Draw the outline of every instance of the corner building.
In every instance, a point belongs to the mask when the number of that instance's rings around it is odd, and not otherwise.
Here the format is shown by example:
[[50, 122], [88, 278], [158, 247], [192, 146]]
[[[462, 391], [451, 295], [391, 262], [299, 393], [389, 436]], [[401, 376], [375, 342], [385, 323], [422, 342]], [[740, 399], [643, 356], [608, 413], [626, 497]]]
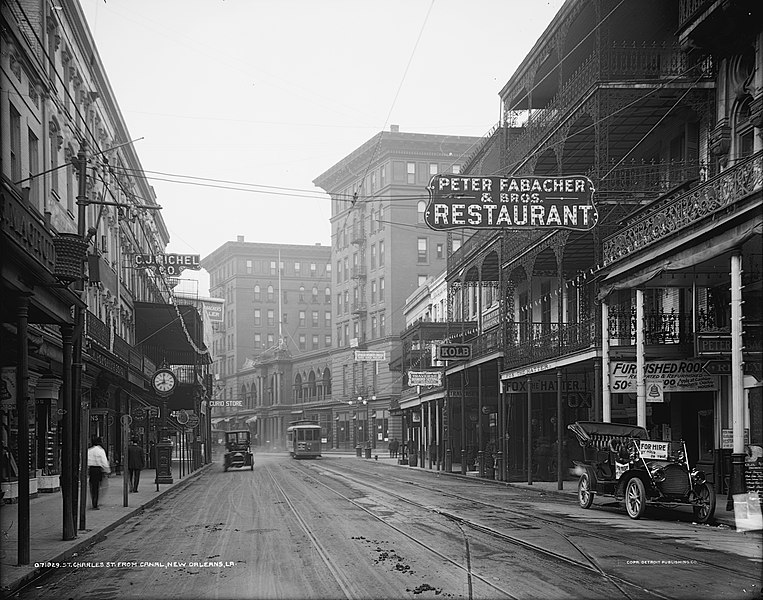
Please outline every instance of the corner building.
[[[460, 238], [453, 242], [448, 235], [430, 230], [424, 223], [428, 195], [427, 186], [431, 177], [437, 174], [458, 174], [480, 138], [402, 132], [394, 124], [390, 130], [379, 133], [315, 179], [314, 183], [331, 195], [332, 256], [334, 300], [333, 304], [335, 348], [332, 353], [334, 407], [333, 420], [335, 447], [346, 448], [369, 444], [374, 448], [386, 448], [390, 438], [402, 439], [402, 422], [399, 407], [401, 384], [399, 374], [390, 372], [389, 363], [400, 351], [400, 332], [404, 327], [403, 309], [407, 297], [430, 277], [435, 277], [444, 270], [448, 254]], [[362, 360], [375, 355], [379, 360]]]

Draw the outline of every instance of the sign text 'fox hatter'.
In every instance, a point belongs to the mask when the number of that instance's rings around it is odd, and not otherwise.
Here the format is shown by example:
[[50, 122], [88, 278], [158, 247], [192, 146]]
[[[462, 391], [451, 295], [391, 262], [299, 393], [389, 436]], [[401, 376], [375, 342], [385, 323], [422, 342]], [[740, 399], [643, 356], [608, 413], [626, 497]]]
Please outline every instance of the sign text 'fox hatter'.
[[448, 175], [434, 175], [428, 186], [430, 198], [425, 217], [426, 224], [433, 230], [445, 230], [463, 227], [479, 229], [569, 229], [586, 231], [592, 229], [598, 221], [598, 214], [593, 201], [594, 188], [590, 178], [583, 176], [553, 177], [471, 177]]

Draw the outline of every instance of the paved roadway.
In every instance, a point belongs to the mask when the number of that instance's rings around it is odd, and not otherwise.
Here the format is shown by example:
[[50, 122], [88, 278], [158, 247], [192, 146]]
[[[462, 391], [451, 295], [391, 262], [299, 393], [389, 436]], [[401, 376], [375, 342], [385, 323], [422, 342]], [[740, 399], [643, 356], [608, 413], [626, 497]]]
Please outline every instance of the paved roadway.
[[255, 469], [223, 472], [219, 464], [111, 532], [106, 540], [75, 557], [76, 565], [59, 568], [18, 595], [20, 599], [225, 598], [573, 598], [760, 598], [761, 538], [720, 527], [699, 526], [664, 511], [651, 510], [643, 520], [631, 521], [621, 508], [601, 504], [585, 512], [567, 498], [461, 478], [441, 476], [434, 472], [333, 455], [314, 461], [293, 461], [285, 455], [258, 454]]

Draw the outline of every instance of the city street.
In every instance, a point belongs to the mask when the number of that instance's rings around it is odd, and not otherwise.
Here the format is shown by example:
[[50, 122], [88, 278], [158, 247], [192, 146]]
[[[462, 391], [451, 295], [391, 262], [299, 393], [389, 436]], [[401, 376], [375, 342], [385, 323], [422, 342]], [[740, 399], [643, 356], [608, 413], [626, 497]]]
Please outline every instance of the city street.
[[758, 598], [761, 548], [759, 531], [745, 534], [723, 527], [699, 526], [666, 510], [651, 509], [640, 521], [630, 520], [622, 509], [598, 500], [593, 510], [580, 510], [573, 497], [537, 493], [496, 483], [442, 475], [435, 471], [401, 467], [388, 460], [361, 460], [347, 455], [327, 454], [315, 461], [294, 461], [284, 454], [257, 454], [254, 470], [224, 471], [219, 461], [177, 493], [171, 494], [114, 530], [103, 540], [20, 593], [19, 598], [377, 598], [698, 598]]

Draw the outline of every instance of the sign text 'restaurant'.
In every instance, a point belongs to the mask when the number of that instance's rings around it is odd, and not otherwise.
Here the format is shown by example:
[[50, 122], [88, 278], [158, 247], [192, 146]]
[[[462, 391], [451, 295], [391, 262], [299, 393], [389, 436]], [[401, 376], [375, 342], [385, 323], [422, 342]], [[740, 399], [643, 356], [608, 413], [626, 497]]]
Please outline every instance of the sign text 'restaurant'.
[[599, 216], [593, 201], [593, 185], [589, 178], [582, 176], [556, 177], [471, 177], [447, 175], [434, 175], [428, 186], [430, 198], [425, 215], [425, 222], [433, 230], [445, 230], [463, 227], [481, 229], [562, 229], [590, 230], [595, 226]]

